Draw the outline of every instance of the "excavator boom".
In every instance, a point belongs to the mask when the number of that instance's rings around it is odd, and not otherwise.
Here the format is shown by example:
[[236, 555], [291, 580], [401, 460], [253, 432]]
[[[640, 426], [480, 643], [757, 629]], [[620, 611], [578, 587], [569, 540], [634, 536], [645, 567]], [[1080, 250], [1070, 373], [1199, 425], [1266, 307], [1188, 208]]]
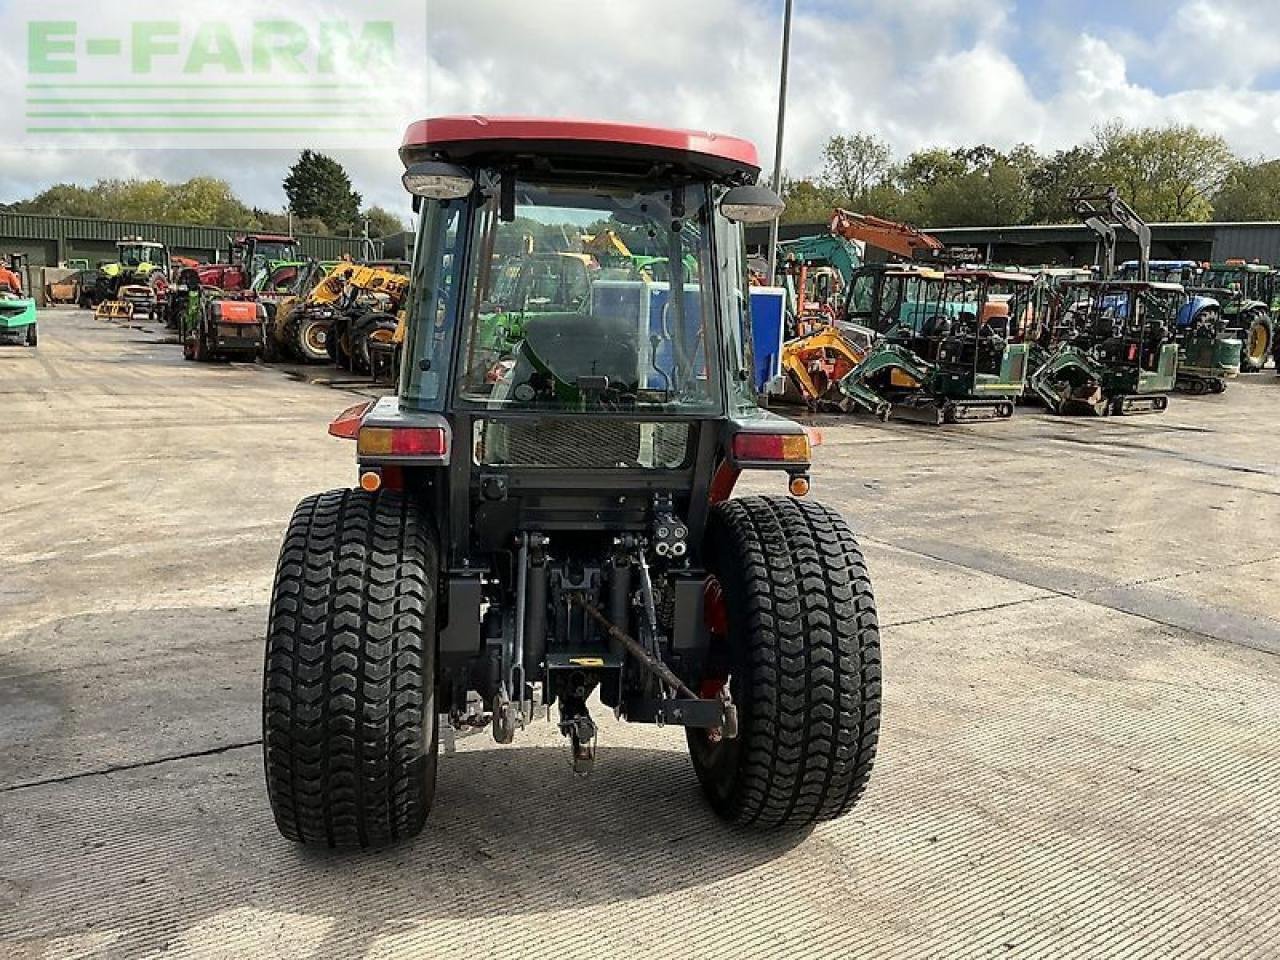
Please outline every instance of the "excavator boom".
[[945, 245], [937, 238], [910, 225], [838, 208], [833, 213], [829, 227], [831, 234], [851, 240], [856, 240], [889, 253], [908, 259], [915, 259], [938, 255], [945, 249]]

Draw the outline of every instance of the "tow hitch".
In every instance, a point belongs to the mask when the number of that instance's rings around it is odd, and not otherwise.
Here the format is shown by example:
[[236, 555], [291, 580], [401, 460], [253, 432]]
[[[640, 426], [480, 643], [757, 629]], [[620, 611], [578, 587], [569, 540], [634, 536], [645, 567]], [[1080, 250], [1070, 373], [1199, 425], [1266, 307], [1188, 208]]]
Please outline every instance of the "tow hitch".
[[[653, 656], [644, 646], [605, 617], [597, 607], [581, 594], [574, 593], [570, 599], [600, 626], [609, 638], [622, 646], [642, 668], [661, 683], [664, 695], [658, 698], [626, 701], [624, 709], [628, 718], [632, 720], [706, 729], [713, 740], [734, 739], [738, 734], [738, 715], [726, 685], [713, 699], [700, 697], [660, 660]], [[571, 740], [574, 772], [585, 776], [593, 769], [596, 753], [597, 727], [589, 715], [584, 700], [573, 697], [569, 702], [561, 702], [559, 730]]]

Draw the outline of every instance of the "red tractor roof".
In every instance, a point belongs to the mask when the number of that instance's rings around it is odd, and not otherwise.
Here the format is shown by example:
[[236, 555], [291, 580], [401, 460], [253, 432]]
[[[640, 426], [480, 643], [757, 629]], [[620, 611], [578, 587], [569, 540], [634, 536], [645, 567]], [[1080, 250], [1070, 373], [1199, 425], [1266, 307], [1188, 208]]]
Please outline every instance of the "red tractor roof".
[[755, 145], [740, 138], [708, 132], [599, 121], [511, 117], [489, 117], [474, 115], [431, 118], [413, 123], [406, 132], [400, 152], [406, 166], [428, 154], [459, 162], [496, 155], [569, 156], [625, 160], [645, 159], [664, 160], [720, 176], [736, 174], [754, 176], [761, 170]]

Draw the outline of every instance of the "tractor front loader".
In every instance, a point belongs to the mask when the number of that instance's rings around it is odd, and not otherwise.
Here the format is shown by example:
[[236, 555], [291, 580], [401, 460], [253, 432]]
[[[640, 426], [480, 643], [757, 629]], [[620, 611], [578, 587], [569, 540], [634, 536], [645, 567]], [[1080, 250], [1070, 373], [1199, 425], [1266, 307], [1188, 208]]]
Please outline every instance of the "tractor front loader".
[[[566, 784], [601, 761], [598, 708], [628, 722], [680, 728], [707, 803], [722, 819], [758, 829], [795, 828], [848, 813], [868, 783], [878, 738], [881, 664], [875, 604], [859, 545], [842, 515], [809, 499], [810, 444], [801, 426], [758, 408], [751, 372], [747, 274], [742, 222], [766, 222], [781, 213], [782, 201], [760, 184], [755, 147], [733, 137], [622, 124], [467, 116], [424, 120], [409, 128], [401, 153], [419, 224], [414, 274], [406, 301], [404, 364], [395, 395], [347, 410], [330, 432], [354, 441], [357, 484], [306, 498], [286, 530], [271, 596], [262, 703], [267, 795], [280, 832], [296, 842], [331, 847], [383, 847], [420, 832], [436, 795], [439, 742], [457, 733], [488, 730], [497, 743], [510, 743], [545, 710], [567, 742]], [[561, 253], [583, 256], [581, 232], [565, 226], [588, 223], [624, 234], [634, 255], [665, 260], [668, 278], [586, 276], [587, 288], [559, 308], [524, 312], [519, 339], [489, 335], [495, 275], [511, 257], [527, 256], [526, 231]], [[777, 477], [788, 494], [730, 497], [743, 470]], [[490, 798], [518, 818], [529, 797], [510, 793]]]
[[345, 288], [334, 306], [335, 313], [326, 343], [331, 358], [339, 368], [356, 373], [371, 373], [373, 360], [370, 350], [371, 339], [376, 335], [381, 339], [396, 329], [397, 319], [409, 282], [407, 274], [411, 264], [401, 261], [359, 265], [347, 279]]

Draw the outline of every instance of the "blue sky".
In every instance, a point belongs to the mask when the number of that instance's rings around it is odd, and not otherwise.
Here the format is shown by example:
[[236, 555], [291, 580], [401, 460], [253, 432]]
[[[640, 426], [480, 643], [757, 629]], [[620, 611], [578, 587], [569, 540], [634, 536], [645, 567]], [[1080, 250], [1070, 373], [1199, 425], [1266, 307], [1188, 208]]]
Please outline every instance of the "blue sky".
[[[1221, 135], [1245, 157], [1280, 157], [1280, 32], [1276, 0], [1021, 0], [797, 0], [785, 167], [794, 176], [818, 172], [822, 145], [834, 133], [871, 132], [887, 140], [899, 158], [920, 147], [986, 143], [1003, 148], [1025, 141], [1047, 151], [1085, 141], [1095, 126], [1116, 118], [1139, 126], [1191, 121]], [[718, 130], [753, 138], [764, 156], [771, 156], [783, 0], [427, 0], [427, 43], [404, 85], [426, 95], [403, 105], [404, 122], [418, 114], [473, 113], [581, 116]], [[149, 173], [179, 179], [201, 172], [228, 178], [251, 203], [278, 210], [284, 202], [278, 182], [288, 151], [134, 150], [125, 144], [97, 151], [0, 151], [0, 203], [16, 199], [52, 182]], [[395, 134], [369, 137], [367, 149], [339, 154], [368, 200], [400, 207]], [[21, 33], [12, 0], [0, 0], [0, 68], [11, 84], [23, 81], [9, 38]], [[256, 17], [285, 0], [223, 0], [220, 15], [239, 5]], [[182, 0], [175, 6], [191, 17], [207, 16], [208, 4]], [[41, 9], [53, 14], [59, 0], [41, 0]], [[121, 0], [113, 15], [134, 3]]]

